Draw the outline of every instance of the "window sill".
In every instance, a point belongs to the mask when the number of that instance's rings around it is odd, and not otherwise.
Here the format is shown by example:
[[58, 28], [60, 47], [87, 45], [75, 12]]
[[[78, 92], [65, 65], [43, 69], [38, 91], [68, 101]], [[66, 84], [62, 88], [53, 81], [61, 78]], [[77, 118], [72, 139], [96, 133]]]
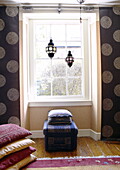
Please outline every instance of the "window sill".
[[43, 107], [46, 106], [44, 107], [58, 106], [91, 106], [92, 105], [92, 101], [86, 100], [84, 101], [41, 101], [43, 102], [35, 101], [30, 101], [29, 103], [29, 107]]

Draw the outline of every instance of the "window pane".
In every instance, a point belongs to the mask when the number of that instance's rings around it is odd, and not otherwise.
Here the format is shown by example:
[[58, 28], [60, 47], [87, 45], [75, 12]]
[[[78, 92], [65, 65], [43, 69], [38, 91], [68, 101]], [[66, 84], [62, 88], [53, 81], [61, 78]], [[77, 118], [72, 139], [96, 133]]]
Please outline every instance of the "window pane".
[[64, 59], [53, 59], [52, 62], [52, 72], [54, 77], [66, 77], [66, 64]]
[[48, 57], [48, 59], [38, 60], [36, 60], [36, 66], [35, 67], [36, 71], [34, 72], [36, 72], [36, 76], [39, 81], [42, 77], [50, 77], [51, 73], [51, 61]]
[[67, 41], [78, 41], [79, 40], [80, 42], [81, 38], [81, 32], [80, 25], [67, 25], [67, 32], [66, 30], [67, 34]]
[[[81, 48], [76, 48], [72, 47], [74, 48], [70, 47], [72, 48], [67, 48], [68, 51], [71, 51], [73, 57], [76, 58], [82, 58], [81, 53]], [[75, 60], [76, 60], [76, 59], [75, 58]]]
[[46, 41], [50, 35], [50, 25], [45, 25], [36, 23], [34, 28], [35, 30], [35, 41], [37, 42], [42, 41]]
[[82, 74], [82, 68], [83, 70], [82, 65], [82, 59], [75, 59], [74, 63], [73, 63], [72, 67], [67, 67], [67, 73], [69, 77], [77, 76], [81, 76]]
[[[83, 90], [84, 81], [82, 79], [84, 76], [84, 53], [82, 56], [82, 50], [84, 50], [82, 45], [81, 25], [77, 20], [73, 22], [71, 19], [71, 21], [64, 18], [64, 19], [57, 22], [53, 19], [47, 20], [33, 20], [35, 21], [31, 22], [32, 25], [33, 22], [34, 26], [31, 30], [30, 36], [31, 34], [30, 40], [32, 40], [32, 43], [30, 45], [30, 53], [31, 57], [30, 62], [30, 77], [31, 87], [30, 91], [34, 91], [35, 90], [34, 94], [38, 96], [67, 96], [76, 95], [81, 97]], [[57, 48], [57, 52], [55, 53], [53, 58], [51, 60], [46, 52], [45, 48], [47, 47], [51, 37], [52, 39], [54, 44]], [[74, 58], [74, 61], [72, 67], [69, 67], [66, 62], [65, 59], [68, 55], [68, 51], [72, 51], [71, 52]]]
[[58, 95], [62, 96], [60, 95], [66, 95], [66, 80], [62, 78], [57, 78], [59, 79], [54, 79], [53, 82], [53, 94], [54, 96]]
[[68, 94], [71, 95], [81, 95], [82, 93], [82, 83], [81, 85], [82, 81], [81, 78], [75, 79], [77, 78], [69, 78], [68, 81]]
[[41, 79], [43, 80], [38, 80], [37, 83], [37, 96], [41, 96], [42, 95], [46, 96], [51, 95], [51, 83], [49, 79]]
[[66, 48], [64, 47], [57, 47], [57, 52], [55, 53], [54, 58], [65, 58], [66, 52]]
[[[46, 53], [45, 48], [49, 45], [45, 42], [35, 42], [34, 46], [35, 52], [34, 56], [36, 57], [34, 58], [48, 58], [48, 54]], [[49, 42], [48, 41], [48, 43], [49, 43]]]
[[57, 51], [54, 56], [54, 58], [65, 58], [66, 48], [66, 42], [60, 42], [54, 41], [54, 45], [57, 47]]
[[76, 41], [78, 42], [73, 41], [72, 43], [72, 41], [68, 41], [67, 44], [67, 48], [71, 47], [74, 48], [72, 47], [76, 48], [80, 48], [81, 46], [81, 41]]
[[51, 28], [51, 36], [54, 41], [65, 41], [65, 25], [52, 25]]

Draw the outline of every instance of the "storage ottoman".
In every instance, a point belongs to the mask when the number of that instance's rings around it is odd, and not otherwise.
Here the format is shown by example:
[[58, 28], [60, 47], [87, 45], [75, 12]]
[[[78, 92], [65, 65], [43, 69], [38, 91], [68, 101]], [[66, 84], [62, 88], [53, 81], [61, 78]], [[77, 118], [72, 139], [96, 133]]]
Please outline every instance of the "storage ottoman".
[[45, 136], [45, 147], [46, 151], [63, 151], [61, 150], [67, 151], [71, 151], [75, 149], [77, 145], [77, 137], [78, 129], [75, 123], [74, 122], [73, 120], [71, 124], [64, 125], [66, 124], [58, 125], [50, 125], [49, 126], [48, 121], [47, 119], [44, 123], [43, 132]]

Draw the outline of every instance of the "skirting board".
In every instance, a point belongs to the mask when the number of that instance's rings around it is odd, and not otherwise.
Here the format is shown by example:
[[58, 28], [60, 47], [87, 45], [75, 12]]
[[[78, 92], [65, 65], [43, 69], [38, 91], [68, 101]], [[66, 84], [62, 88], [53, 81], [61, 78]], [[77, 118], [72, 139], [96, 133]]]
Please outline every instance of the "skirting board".
[[[91, 129], [78, 129], [78, 133], [77, 137], [90, 137], [97, 141], [98, 139], [99, 141], [101, 137], [101, 133], [96, 132]], [[32, 135], [29, 137], [32, 138], [44, 138], [44, 135], [42, 130], [35, 130], [31, 131]]]

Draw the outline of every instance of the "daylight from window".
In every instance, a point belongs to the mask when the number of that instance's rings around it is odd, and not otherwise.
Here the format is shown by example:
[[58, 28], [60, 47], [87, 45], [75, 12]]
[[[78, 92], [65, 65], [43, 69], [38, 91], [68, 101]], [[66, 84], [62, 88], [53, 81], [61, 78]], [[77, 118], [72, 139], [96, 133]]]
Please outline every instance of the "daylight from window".
[[[84, 37], [83, 28], [84, 22], [80, 23], [79, 19], [75, 20], [65, 18], [60, 20], [53, 19], [49, 20], [35, 19], [30, 20], [30, 66], [29, 70], [30, 78], [30, 88], [33, 96], [38, 97], [78, 97], [83, 98], [85, 89], [88, 85], [85, 81], [85, 65], [86, 61], [83, 48]], [[57, 48], [57, 51], [52, 59], [48, 55], [45, 50], [48, 45], [51, 37], [54, 44]], [[70, 68], [67, 64], [65, 60], [70, 50], [74, 59], [73, 65]]]

